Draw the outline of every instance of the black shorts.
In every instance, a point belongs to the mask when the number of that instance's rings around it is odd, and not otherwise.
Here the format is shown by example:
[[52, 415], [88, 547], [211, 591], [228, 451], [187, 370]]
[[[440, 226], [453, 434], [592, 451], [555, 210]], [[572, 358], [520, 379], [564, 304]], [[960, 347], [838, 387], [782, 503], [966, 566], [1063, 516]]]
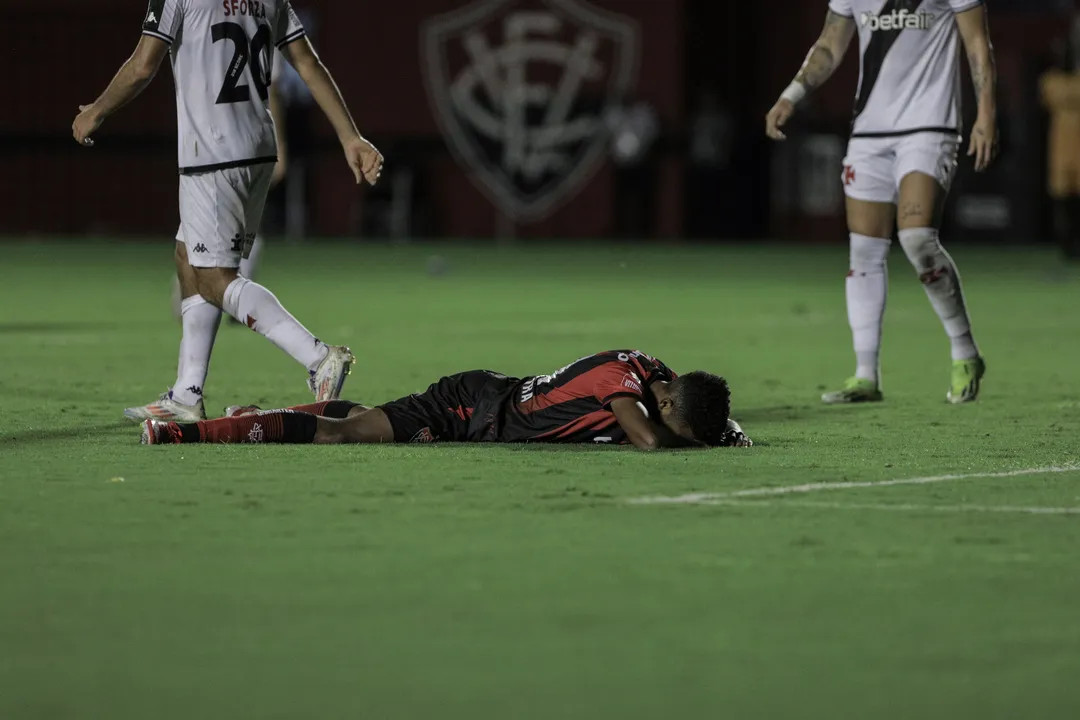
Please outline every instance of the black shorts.
[[378, 406], [388, 417], [394, 432], [394, 442], [399, 443], [466, 442], [495, 442], [502, 407], [510, 396], [519, 380], [492, 371], [476, 370], [443, 377], [422, 393], [412, 395]]

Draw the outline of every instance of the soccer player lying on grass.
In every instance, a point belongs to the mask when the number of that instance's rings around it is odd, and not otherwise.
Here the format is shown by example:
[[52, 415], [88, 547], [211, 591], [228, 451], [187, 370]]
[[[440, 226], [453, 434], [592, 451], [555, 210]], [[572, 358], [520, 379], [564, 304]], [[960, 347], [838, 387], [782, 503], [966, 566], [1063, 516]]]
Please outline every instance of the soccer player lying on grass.
[[659, 361], [637, 350], [612, 350], [582, 358], [549, 375], [515, 378], [482, 369], [444, 377], [424, 391], [372, 408], [339, 399], [281, 410], [263, 411], [253, 406], [227, 408], [225, 418], [187, 424], [147, 419], [142, 432], [142, 444], [205, 443], [317, 443], [321, 444], [466, 442], [631, 444], [642, 450], [689, 447], [748, 446], [752, 444], [737, 423], [729, 419], [730, 391], [725, 379], [698, 370], [680, 377]]

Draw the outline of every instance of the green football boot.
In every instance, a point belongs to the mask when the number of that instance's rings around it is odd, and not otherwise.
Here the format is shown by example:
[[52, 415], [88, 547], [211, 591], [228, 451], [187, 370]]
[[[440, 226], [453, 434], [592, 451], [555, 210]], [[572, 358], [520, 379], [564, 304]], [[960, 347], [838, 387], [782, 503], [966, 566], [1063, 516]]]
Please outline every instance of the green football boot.
[[947, 394], [947, 401], [953, 404], [961, 404], [975, 401], [979, 395], [981, 383], [986, 371], [986, 364], [982, 356], [967, 360], [959, 360], [953, 362], [951, 377], [951, 386]]
[[852, 377], [847, 380], [843, 389], [823, 394], [822, 401], [827, 404], [841, 404], [871, 402], [879, 402], [883, 400], [883, 395], [876, 383], [872, 381]]

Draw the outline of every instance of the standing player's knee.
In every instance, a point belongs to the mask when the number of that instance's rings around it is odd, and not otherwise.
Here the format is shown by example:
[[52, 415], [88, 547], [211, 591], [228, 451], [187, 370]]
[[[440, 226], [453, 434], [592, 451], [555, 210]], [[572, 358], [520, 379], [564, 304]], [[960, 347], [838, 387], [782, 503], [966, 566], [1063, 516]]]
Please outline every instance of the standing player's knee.
[[928, 227], [903, 229], [899, 233], [900, 243], [908, 259], [925, 282], [941, 264], [944, 253], [940, 243], [938, 230]]
[[196, 268], [195, 272], [199, 294], [209, 302], [219, 307], [223, 306], [225, 292], [227, 287], [237, 278], [237, 271], [233, 268]]
[[864, 235], [852, 232], [850, 239], [850, 270], [860, 273], [869, 273], [883, 270], [886, 264], [891, 244], [889, 239]]

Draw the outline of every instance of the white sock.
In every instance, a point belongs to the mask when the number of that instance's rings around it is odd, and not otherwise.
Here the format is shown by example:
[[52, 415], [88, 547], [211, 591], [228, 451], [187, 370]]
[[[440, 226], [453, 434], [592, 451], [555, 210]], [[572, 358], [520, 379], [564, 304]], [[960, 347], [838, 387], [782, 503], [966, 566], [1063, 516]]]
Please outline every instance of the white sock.
[[265, 337], [308, 369], [313, 372], [326, 356], [328, 351], [327, 346], [316, 338], [286, 310], [268, 289], [243, 277], [238, 277], [224, 290], [223, 309], [230, 315]]
[[885, 238], [878, 238], [852, 233], [850, 237], [850, 270], [846, 282], [846, 294], [848, 315], [853, 337], [853, 343], [856, 356], [856, 378], [879, 383], [879, 359], [883, 321], [887, 294], [887, 260], [892, 240]]
[[209, 362], [221, 318], [221, 310], [198, 295], [181, 300], [181, 314], [183, 333], [180, 345], [177, 379], [171, 391], [172, 398], [182, 404], [195, 406], [202, 398], [204, 385], [208, 372]]
[[938, 231], [931, 228], [902, 229], [899, 233], [900, 243], [919, 275], [931, 304], [938, 315], [950, 340], [953, 361], [977, 358], [979, 351], [973, 337], [960, 278], [953, 260], [940, 244]]
[[239, 266], [239, 275], [250, 280], [255, 279], [256, 272], [260, 263], [264, 245], [265, 244], [261, 233], [256, 235], [252, 246], [247, 257], [242, 257]]

